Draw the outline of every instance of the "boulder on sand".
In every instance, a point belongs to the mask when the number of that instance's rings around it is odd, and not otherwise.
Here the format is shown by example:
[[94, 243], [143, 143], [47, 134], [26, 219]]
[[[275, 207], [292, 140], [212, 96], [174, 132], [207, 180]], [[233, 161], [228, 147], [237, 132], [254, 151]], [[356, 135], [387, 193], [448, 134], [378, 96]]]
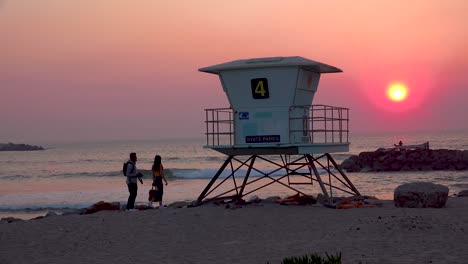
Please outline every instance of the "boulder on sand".
[[394, 202], [396, 207], [419, 208], [427, 208], [425, 207], [439, 208], [444, 207], [447, 201], [449, 189], [445, 186], [428, 182], [414, 182], [401, 185], [396, 188], [394, 192]]

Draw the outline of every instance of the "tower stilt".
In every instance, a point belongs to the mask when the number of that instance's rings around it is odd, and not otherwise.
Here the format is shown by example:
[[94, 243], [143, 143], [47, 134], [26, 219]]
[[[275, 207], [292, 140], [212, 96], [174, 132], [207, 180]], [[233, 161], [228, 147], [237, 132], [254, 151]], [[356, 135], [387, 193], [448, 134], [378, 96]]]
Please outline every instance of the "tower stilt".
[[[280, 159], [282, 164], [272, 159], [274, 156], [270, 155], [267, 157], [259, 155], [252, 155], [242, 161], [239, 156], [229, 156], [222, 165], [199, 196], [195, 204], [200, 205], [204, 203], [212, 201], [225, 200], [233, 201], [241, 199], [246, 196], [275, 183], [279, 184], [297, 193], [304, 195], [311, 194], [311, 188], [305, 190], [309, 186], [312, 188], [314, 181], [319, 183], [321, 193], [325, 196], [327, 205], [333, 205], [333, 190], [338, 193], [344, 193], [354, 195], [361, 195], [346, 175], [339, 167], [331, 155], [327, 153], [316, 158], [309, 154], [297, 155], [299, 158], [292, 160], [289, 155], [280, 155]], [[290, 177], [296, 178], [306, 178], [309, 182], [292, 182]], [[230, 171], [224, 179], [220, 179], [221, 173], [228, 172], [227, 165], [230, 164]], [[264, 161], [268, 166], [260, 168], [258, 163]], [[303, 188], [299, 189], [291, 186], [299, 183]], [[321, 162], [321, 158], [326, 160], [326, 165]], [[321, 178], [328, 176], [328, 181]], [[230, 185], [228, 179], [232, 179], [232, 184]], [[213, 185], [218, 182], [216, 186]]]

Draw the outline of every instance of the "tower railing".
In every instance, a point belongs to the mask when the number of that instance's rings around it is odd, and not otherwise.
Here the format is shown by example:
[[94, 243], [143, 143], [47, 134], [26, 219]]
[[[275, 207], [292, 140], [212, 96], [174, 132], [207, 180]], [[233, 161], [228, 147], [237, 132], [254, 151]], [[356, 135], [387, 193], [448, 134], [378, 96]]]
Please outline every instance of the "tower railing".
[[[290, 144], [317, 144], [324, 143], [328, 144], [339, 143], [349, 143], [349, 109], [347, 108], [325, 105], [306, 105], [304, 106], [291, 106], [289, 112], [289, 128]], [[213, 109], [205, 109], [206, 139], [207, 146], [231, 146], [235, 144], [234, 135], [234, 112], [232, 108], [215, 108]]]
[[304, 106], [291, 106], [289, 111], [290, 115], [290, 139], [291, 143], [309, 143], [313, 144], [320, 143], [349, 143], [349, 109], [347, 108], [325, 105], [306, 105]]
[[207, 146], [233, 145], [234, 141], [234, 134], [233, 111], [231, 108], [218, 108], [214, 109], [205, 109], [206, 119], [205, 118], [206, 130], [206, 138]]

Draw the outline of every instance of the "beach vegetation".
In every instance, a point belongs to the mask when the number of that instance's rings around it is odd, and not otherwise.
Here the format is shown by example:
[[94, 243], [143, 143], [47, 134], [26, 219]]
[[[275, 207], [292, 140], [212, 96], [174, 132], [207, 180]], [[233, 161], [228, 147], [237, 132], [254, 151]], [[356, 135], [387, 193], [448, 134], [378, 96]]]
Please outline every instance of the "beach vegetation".
[[[341, 258], [341, 252], [335, 255], [329, 255], [329, 254], [325, 252], [326, 257], [322, 257], [322, 256], [316, 253], [302, 256], [298, 256], [286, 257], [282, 260], [281, 264], [340, 264], [342, 263]], [[269, 262], [266, 263], [269, 264]]]

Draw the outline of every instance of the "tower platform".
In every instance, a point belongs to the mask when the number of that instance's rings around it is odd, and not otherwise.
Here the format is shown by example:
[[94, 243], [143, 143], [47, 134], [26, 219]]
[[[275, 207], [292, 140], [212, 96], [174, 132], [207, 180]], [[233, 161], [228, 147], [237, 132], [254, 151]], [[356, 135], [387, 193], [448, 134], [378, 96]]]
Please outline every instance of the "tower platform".
[[249, 146], [235, 145], [237, 146], [230, 146], [226, 145], [222, 146], [205, 146], [205, 148], [210, 148], [226, 155], [232, 156], [241, 155], [271, 155], [284, 154], [288, 155], [303, 154], [317, 154], [326, 153], [349, 152], [349, 143], [316, 143], [314, 144], [287, 144], [267, 146], [257, 147], [253, 148]]

